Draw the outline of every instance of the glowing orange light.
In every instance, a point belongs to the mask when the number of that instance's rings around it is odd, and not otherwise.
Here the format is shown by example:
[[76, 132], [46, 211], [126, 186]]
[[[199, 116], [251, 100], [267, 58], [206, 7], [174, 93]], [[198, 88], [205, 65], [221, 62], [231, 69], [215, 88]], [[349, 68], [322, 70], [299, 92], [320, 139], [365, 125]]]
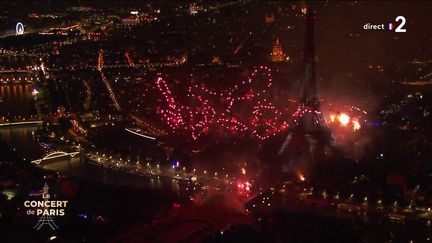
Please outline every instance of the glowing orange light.
[[341, 113], [338, 117], [338, 121], [340, 122], [342, 126], [347, 126], [350, 121], [350, 117], [346, 114], [345, 113]]
[[336, 116], [333, 114], [331, 114], [330, 117], [330, 121], [333, 123], [335, 120]]
[[244, 176], [246, 173], [246, 169], [245, 168], [241, 168], [241, 172]]
[[298, 173], [298, 177], [300, 181], [305, 181], [305, 179], [306, 179], [302, 173]]
[[360, 129], [361, 127], [360, 123], [356, 120], [354, 120], [352, 121], [353, 127], [353, 131], [356, 131]]
[[305, 7], [301, 8], [301, 11], [304, 16], [307, 12], [307, 9], [308, 8]]

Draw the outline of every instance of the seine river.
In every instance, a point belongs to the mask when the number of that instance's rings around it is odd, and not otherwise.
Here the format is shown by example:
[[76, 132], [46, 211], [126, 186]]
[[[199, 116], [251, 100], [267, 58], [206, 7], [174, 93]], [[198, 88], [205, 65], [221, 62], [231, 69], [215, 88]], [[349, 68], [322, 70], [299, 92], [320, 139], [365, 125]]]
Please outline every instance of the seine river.
[[[82, 159], [78, 158], [70, 159], [53, 162], [43, 165], [43, 169], [58, 171], [63, 174], [69, 176], [79, 179], [101, 182], [101, 183], [119, 186], [129, 186], [153, 190], [163, 190], [180, 196], [181, 191], [183, 190], [178, 183], [169, 178], [151, 178], [132, 174], [121, 171], [114, 170], [101, 167], [88, 163]], [[44, 156], [43, 152], [35, 140], [33, 140], [32, 133], [33, 130], [37, 129], [37, 126], [16, 126], [12, 127], [6, 127], [0, 128], [0, 135], [2, 140], [9, 145], [26, 158], [29, 162], [34, 159], [40, 158]]]
[[[160, 179], [145, 177], [105, 168], [88, 163], [82, 159], [76, 158], [75, 159], [58, 161], [46, 164], [42, 167], [45, 169], [58, 171], [61, 173], [78, 179], [91, 180], [97, 181], [106, 184], [119, 185], [124, 185], [153, 190], [166, 190], [179, 196], [182, 190], [178, 184], [169, 178], [160, 178]], [[44, 156], [44, 152], [39, 145], [33, 138], [32, 131], [38, 128], [38, 125], [24, 125], [22, 126], [16, 126], [0, 127], [0, 138], [24, 157], [30, 163], [31, 160], [38, 159]], [[12, 112], [18, 116], [27, 116], [35, 114], [33, 100], [31, 94], [32, 89], [30, 85], [9, 85], [0, 87], [2, 103], [2, 108], [7, 107], [13, 107]], [[3, 108], [0, 113], [0, 116], [5, 115]]]
[[10, 117], [19, 116], [23, 116], [28, 117], [32, 115], [36, 115], [36, 110], [34, 105], [34, 101], [32, 95], [31, 96], [32, 89], [31, 85], [27, 84], [16, 84], [14, 85], [0, 85], [0, 116]]

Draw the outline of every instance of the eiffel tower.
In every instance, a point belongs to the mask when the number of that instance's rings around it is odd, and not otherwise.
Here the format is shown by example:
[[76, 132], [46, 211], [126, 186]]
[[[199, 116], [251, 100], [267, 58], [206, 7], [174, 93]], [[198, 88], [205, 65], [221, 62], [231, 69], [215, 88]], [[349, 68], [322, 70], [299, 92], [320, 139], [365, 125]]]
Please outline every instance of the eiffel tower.
[[[40, 216], [37, 223], [34, 227], [35, 229], [40, 230], [44, 225], [48, 225], [52, 230], [55, 230], [59, 228], [56, 224], [51, 216], [47, 215], [44, 215]], [[47, 201], [49, 197], [49, 187], [46, 182], [43, 188], [43, 195], [44, 201]], [[47, 208], [44, 208], [44, 210], [47, 210]]]
[[312, 8], [307, 8], [305, 15], [306, 33], [304, 55], [304, 62], [305, 72], [304, 79], [298, 101], [298, 106], [296, 111], [292, 117], [286, 138], [279, 150], [278, 155], [280, 160], [283, 173], [295, 174], [302, 180], [308, 177], [316, 161], [322, 159], [332, 151], [336, 151], [336, 145], [330, 131], [327, 126], [322, 113], [319, 100], [315, 75], [315, 65], [314, 28], [315, 16]]

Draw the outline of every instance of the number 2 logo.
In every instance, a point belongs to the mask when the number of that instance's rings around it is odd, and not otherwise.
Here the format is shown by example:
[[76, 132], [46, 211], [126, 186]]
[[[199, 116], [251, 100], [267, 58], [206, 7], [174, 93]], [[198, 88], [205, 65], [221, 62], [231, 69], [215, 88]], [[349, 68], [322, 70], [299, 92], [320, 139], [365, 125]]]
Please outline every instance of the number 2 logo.
[[406, 32], [406, 30], [407, 29], [403, 28], [406, 22], [406, 20], [404, 16], [398, 16], [395, 18], [395, 22], [397, 22], [401, 21], [401, 22], [397, 27], [395, 30], [395, 32]]

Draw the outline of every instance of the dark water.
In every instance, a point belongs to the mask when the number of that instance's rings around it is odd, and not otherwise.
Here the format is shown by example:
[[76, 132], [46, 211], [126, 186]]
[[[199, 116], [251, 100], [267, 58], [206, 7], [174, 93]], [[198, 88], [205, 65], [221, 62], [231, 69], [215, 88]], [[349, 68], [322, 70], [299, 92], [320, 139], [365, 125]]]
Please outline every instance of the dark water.
[[33, 97], [31, 93], [32, 92], [32, 88], [30, 84], [16, 84], [12, 85], [0, 85], [0, 117], [4, 117], [11, 118], [18, 116], [27, 117], [36, 115], [36, 110], [34, 106], [34, 101]]
[[[127, 172], [104, 168], [87, 162], [83, 159], [77, 158], [70, 159], [72, 160], [66, 159], [45, 164], [42, 168], [49, 170], [54, 170], [66, 175], [79, 179], [90, 180], [96, 181], [101, 183], [121, 186], [122, 185], [143, 188], [147, 188], [153, 190], [166, 190], [176, 194], [176, 195], [180, 195], [181, 191], [181, 187], [177, 182], [172, 180], [169, 178], [151, 178], [128, 173]], [[0, 128], [0, 134], [4, 142], [9, 145], [26, 158], [27, 161], [40, 158], [44, 156], [43, 151], [37, 142], [33, 140], [32, 131], [38, 128], [38, 126], [17, 126], [13, 127], [6, 127]]]
[[159, 190], [168, 191], [177, 195], [184, 194], [182, 192], [184, 188], [181, 183], [171, 179], [172, 178], [160, 177], [161, 178], [154, 177], [138, 176], [140, 175], [131, 174], [124, 171], [103, 168], [99, 166], [89, 163], [82, 159], [78, 158], [75, 158], [70, 160], [64, 160], [52, 163], [45, 164], [43, 167], [45, 169], [58, 171], [65, 175], [92, 181], [96, 181], [105, 184], [120, 186], [129, 186], [154, 190]]
[[40, 158], [43, 156], [43, 152], [37, 142], [33, 140], [32, 131], [36, 130], [38, 127], [37, 125], [33, 125], [27, 126], [18, 126], [0, 127], [0, 138], [7, 144], [18, 151], [26, 160], [31, 160]]

